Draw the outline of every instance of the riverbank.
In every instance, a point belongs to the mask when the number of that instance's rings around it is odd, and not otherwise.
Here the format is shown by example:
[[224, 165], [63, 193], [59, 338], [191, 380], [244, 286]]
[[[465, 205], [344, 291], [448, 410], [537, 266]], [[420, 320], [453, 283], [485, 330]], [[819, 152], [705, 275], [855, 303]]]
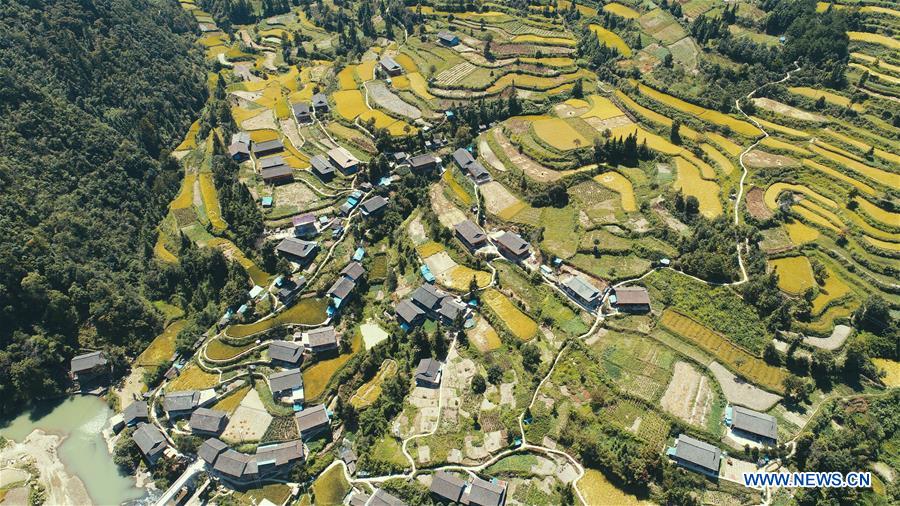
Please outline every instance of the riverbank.
[[0, 452], [0, 461], [13, 467], [26, 467], [32, 465], [39, 475], [36, 479], [44, 486], [47, 495], [45, 504], [81, 506], [92, 504], [93, 502], [83, 482], [76, 476], [69, 473], [59, 456], [58, 449], [64, 440], [61, 436], [47, 433], [40, 429], [35, 429], [21, 442], [9, 441], [7, 446]]

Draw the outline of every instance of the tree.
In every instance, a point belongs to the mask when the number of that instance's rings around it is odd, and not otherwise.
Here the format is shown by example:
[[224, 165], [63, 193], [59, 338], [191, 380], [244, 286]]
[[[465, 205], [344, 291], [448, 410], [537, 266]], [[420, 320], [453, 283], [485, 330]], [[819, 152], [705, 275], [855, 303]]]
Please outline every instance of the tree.
[[893, 327], [896, 331], [896, 326], [890, 313], [890, 308], [885, 299], [878, 295], [871, 295], [861, 307], [856, 312], [854, 316], [854, 320], [859, 327], [879, 335], [883, 334]]
[[573, 85], [572, 93], [573, 97], [579, 99], [583, 98], [584, 94], [583, 87], [583, 81], [579, 78]]
[[536, 371], [541, 362], [541, 353], [535, 345], [527, 344], [522, 346], [520, 350], [522, 355], [522, 363], [525, 370], [532, 373]]
[[113, 450], [113, 462], [120, 468], [130, 474], [134, 472], [140, 462], [141, 456], [140, 450], [132, 438], [135, 428], [133, 427], [128, 427], [121, 432]]
[[808, 382], [795, 375], [791, 374], [786, 377], [783, 381], [783, 386], [786, 399], [796, 403], [807, 400], [810, 386]]
[[485, 378], [480, 374], [476, 374], [472, 379], [472, 383], [471, 385], [473, 393], [478, 394], [483, 393], [486, 389], [486, 385]]
[[487, 369], [487, 379], [489, 383], [496, 385], [502, 382], [503, 370], [499, 365], [495, 364], [491, 364]]
[[680, 128], [681, 124], [680, 120], [676, 119], [672, 123], [670, 130], [670, 139], [673, 144], [680, 145], [682, 144], [682, 139], [680, 135]]
[[777, 349], [772, 341], [771, 341], [766, 344], [763, 355], [764, 360], [771, 365], [780, 366], [782, 361], [780, 352]]

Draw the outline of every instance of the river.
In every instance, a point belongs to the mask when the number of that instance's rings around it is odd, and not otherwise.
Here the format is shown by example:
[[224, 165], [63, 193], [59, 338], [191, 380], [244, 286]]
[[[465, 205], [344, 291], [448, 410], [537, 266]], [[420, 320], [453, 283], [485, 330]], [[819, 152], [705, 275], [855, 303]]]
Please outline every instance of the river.
[[0, 434], [19, 443], [36, 429], [65, 437], [58, 451], [59, 457], [68, 472], [81, 480], [94, 503], [103, 506], [138, 502], [147, 496], [147, 490], [136, 487], [135, 477], [121, 473], [114, 463], [106, 442], [101, 432], [112, 413], [103, 400], [94, 396], [70, 396], [64, 400], [40, 404], [31, 410], [10, 421], [0, 423]]

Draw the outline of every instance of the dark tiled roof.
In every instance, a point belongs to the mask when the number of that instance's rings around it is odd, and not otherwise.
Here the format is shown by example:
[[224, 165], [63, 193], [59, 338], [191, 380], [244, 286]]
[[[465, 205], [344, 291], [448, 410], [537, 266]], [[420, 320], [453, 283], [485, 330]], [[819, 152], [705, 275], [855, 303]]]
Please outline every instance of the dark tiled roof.
[[343, 168], [348, 168], [357, 165], [359, 162], [348, 150], [342, 147], [330, 149], [327, 154], [331, 161]]
[[224, 411], [210, 409], [202, 407], [195, 409], [190, 418], [189, 424], [192, 430], [194, 430], [217, 433], [224, 429], [224, 426], [227, 422], [227, 413]]
[[318, 173], [322, 175], [332, 174], [336, 171], [334, 167], [323, 155], [316, 155], [310, 158], [310, 163], [314, 170]]
[[614, 289], [617, 300], [616, 305], [650, 305], [650, 300], [649, 295], [646, 289], [642, 287], [619, 287]]
[[431, 153], [427, 153], [418, 155], [409, 158], [408, 162], [413, 169], [432, 165], [436, 163], [436, 157]]
[[458, 40], [458, 36], [455, 35], [449, 32], [443, 31], [442, 31], [438, 33], [438, 38], [443, 41], [451, 42], [457, 40]]
[[[240, 478], [247, 474], [256, 474], [256, 463], [254, 457], [235, 451], [237, 450], [229, 449], [219, 455], [214, 464], [214, 469], [221, 474], [235, 478]], [[249, 465], [253, 460], [252, 467]]]
[[386, 56], [381, 59], [380, 63], [383, 67], [389, 70], [399, 70], [402, 68], [392, 57]]
[[194, 409], [199, 403], [200, 394], [199, 391], [181, 391], [166, 394], [163, 404], [165, 412], [176, 411], [185, 411]]
[[285, 165], [282, 165], [264, 169], [261, 170], [260, 174], [264, 181], [277, 178], [282, 178], [286, 176], [293, 176], [293, 171], [290, 166]]
[[261, 142], [254, 142], [252, 145], [252, 151], [256, 153], [272, 151], [282, 151], [284, 147], [283, 143], [279, 139]]
[[438, 309], [440, 301], [446, 294], [436, 289], [433, 285], [427, 284], [423, 284], [414, 291], [411, 296], [412, 301], [424, 309], [431, 311]]
[[461, 169], [465, 169], [469, 165], [475, 162], [475, 160], [471, 153], [467, 150], [463, 148], [460, 148], [453, 152], [452, 156], [455, 162]]
[[355, 283], [351, 280], [341, 275], [338, 280], [331, 286], [327, 292], [329, 296], [337, 297], [344, 300], [352, 291], [355, 287]]
[[296, 388], [299, 388], [303, 386], [302, 374], [300, 369], [287, 369], [289, 370], [282, 371], [272, 374], [268, 377], [270, 388], [272, 392], [280, 392]]
[[490, 177], [489, 173], [481, 163], [476, 161], [468, 165], [466, 169], [469, 174], [473, 179], [477, 181], [481, 181]]
[[213, 465], [217, 457], [229, 447], [226, 444], [217, 438], [209, 438], [202, 444], [198, 450], [198, 456], [208, 464]]
[[261, 170], [265, 169], [284, 165], [284, 161], [282, 156], [278, 155], [259, 159], [259, 167]]
[[367, 506], [406, 506], [406, 503], [394, 496], [386, 492], [382, 489], [376, 489], [374, 493], [367, 503]]
[[774, 417], [739, 406], [733, 406], [732, 424], [734, 428], [772, 439], [777, 439], [777, 423]]
[[364, 214], [373, 214], [381, 210], [388, 205], [388, 201], [383, 197], [377, 195], [365, 201], [361, 204], [361, 208]]
[[396, 307], [396, 312], [400, 319], [407, 323], [412, 323], [415, 319], [424, 315], [424, 311], [407, 299], [403, 299]]
[[459, 314], [466, 308], [450, 296], [445, 296], [441, 301], [438, 311], [439, 314], [448, 320], [452, 321], [456, 319]]
[[455, 230], [464, 240], [470, 244], [476, 244], [486, 240], [486, 236], [483, 230], [471, 221], [467, 219], [461, 222], [455, 226]]
[[420, 360], [415, 372], [415, 379], [433, 383], [436, 382], [441, 368], [441, 363], [438, 361], [431, 358], [427, 358]]
[[315, 406], [309, 407], [297, 413], [295, 416], [298, 428], [301, 434], [326, 426], [330, 423], [327, 413], [324, 406], [320, 404]]
[[681, 433], [678, 438], [675, 455], [678, 459], [686, 461], [714, 472], [718, 471], [721, 458], [721, 451], [716, 447]]
[[327, 97], [323, 94], [319, 93], [312, 96], [312, 103], [314, 107], [323, 107], [321, 106], [328, 107], [328, 102]]
[[445, 471], [439, 471], [434, 474], [430, 488], [430, 492], [438, 496], [453, 502], [459, 502], [462, 496], [465, 486], [465, 482], [461, 479]]
[[516, 255], [524, 254], [528, 249], [528, 243], [517, 234], [509, 232], [504, 232], [497, 240], [502, 246], [511, 251]]
[[310, 347], [316, 348], [326, 346], [337, 346], [337, 336], [333, 326], [327, 326], [309, 330], [307, 333], [307, 337]]
[[296, 103], [292, 105], [292, 109], [295, 116], [304, 115], [308, 115], [310, 112], [310, 107], [309, 103], [303, 102], [299, 102], [301, 103]]
[[340, 273], [342, 275], [355, 282], [356, 281], [365, 274], [365, 270], [361, 263], [356, 261], [348, 263]]
[[312, 241], [306, 241], [290, 237], [282, 240], [276, 248], [277, 251], [295, 256], [304, 259], [311, 255], [317, 248], [318, 244]]
[[148, 457], [153, 458], [163, 451], [167, 444], [165, 439], [161, 432], [153, 425], [146, 423], [141, 423], [133, 433], [132, 438], [143, 454]]
[[107, 360], [104, 354], [100, 351], [96, 351], [94, 352], [88, 353], [76, 356], [71, 359], [71, 370], [73, 373], [77, 373], [90, 370], [95, 367], [100, 366], [104, 366], [107, 364]]
[[142, 401], [135, 401], [128, 405], [122, 413], [124, 422], [127, 424], [139, 419], [147, 419], [148, 415], [148, 407], [146, 402]]
[[500, 506], [503, 502], [503, 497], [505, 490], [503, 486], [475, 477], [472, 481], [468, 497], [470, 506]]
[[562, 283], [566, 288], [577, 294], [579, 298], [588, 302], [594, 302], [600, 295], [600, 290], [579, 276], [573, 276]]
[[257, 466], [269, 465], [282, 466], [298, 460], [302, 460], [305, 457], [303, 443], [299, 439], [278, 444], [271, 444], [257, 447], [256, 458]]
[[296, 363], [300, 361], [304, 347], [298, 343], [280, 340], [274, 340], [269, 343], [268, 351], [270, 359], [275, 360], [292, 363]]

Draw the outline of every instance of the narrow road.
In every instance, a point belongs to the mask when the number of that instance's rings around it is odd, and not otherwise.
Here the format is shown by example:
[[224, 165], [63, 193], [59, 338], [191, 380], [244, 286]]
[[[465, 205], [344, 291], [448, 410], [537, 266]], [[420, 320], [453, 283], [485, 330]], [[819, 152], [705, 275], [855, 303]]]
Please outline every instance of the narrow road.
[[199, 473], [204, 469], [205, 463], [202, 459], [198, 458], [188, 466], [179, 478], [175, 480], [172, 484], [155, 503], [155, 506], [166, 506], [171, 501], [181, 488], [184, 485], [194, 476]]

